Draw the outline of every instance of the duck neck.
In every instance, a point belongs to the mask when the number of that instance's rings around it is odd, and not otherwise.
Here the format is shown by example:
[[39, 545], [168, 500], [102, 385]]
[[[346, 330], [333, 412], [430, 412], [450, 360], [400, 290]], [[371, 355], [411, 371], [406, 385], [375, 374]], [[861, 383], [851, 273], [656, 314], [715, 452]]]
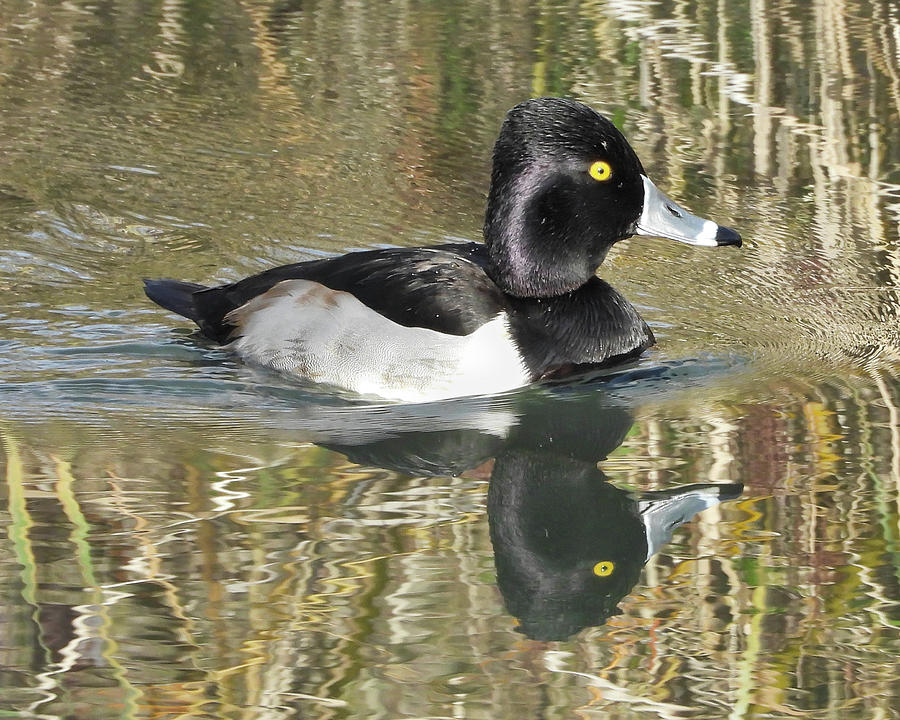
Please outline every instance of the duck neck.
[[634, 307], [618, 292], [602, 279], [594, 277], [575, 291], [556, 297], [510, 299], [510, 328], [528, 369], [534, 379], [560, 377], [590, 367], [604, 366], [621, 363], [654, 344], [655, 340], [652, 332]]

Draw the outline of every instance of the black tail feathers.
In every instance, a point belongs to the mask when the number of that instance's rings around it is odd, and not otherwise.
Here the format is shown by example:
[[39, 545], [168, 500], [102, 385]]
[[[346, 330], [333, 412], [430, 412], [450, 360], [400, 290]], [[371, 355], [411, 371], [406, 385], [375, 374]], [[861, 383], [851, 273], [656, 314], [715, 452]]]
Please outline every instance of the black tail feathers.
[[147, 297], [160, 306], [199, 323], [199, 316], [194, 305], [193, 296], [196, 292], [207, 289], [204, 285], [168, 279], [148, 279], [144, 278], [144, 290]]

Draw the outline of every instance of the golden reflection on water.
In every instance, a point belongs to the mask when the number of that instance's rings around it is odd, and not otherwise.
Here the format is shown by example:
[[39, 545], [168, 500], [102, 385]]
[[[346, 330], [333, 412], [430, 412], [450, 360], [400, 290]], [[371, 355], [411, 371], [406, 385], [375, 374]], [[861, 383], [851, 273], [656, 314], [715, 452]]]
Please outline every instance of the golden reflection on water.
[[[0, 710], [30, 717], [491, 717], [523, 716], [648, 717], [895, 717], [898, 702], [900, 458], [897, 307], [900, 138], [900, 8], [889, 0], [757, 0], [410, 3], [242, 2], [232, 6], [166, 0], [148, 5], [10, 2], [0, 8], [0, 289], [7, 301], [0, 310], [4, 473], [0, 573], [7, 600], [0, 615]], [[434, 477], [357, 461], [319, 444], [310, 424], [246, 407], [272, 400], [246, 373], [217, 354], [197, 351], [139, 296], [139, 277], [177, 274], [194, 280], [229, 279], [271, 264], [359, 247], [478, 237], [491, 144], [505, 109], [528, 95], [572, 94], [608, 113], [623, 127], [658, 184], [696, 211], [737, 226], [748, 241], [741, 253], [703, 255], [650, 239], [624, 243], [602, 272], [639, 304], [662, 341], [652, 361], [711, 356], [740, 358], [737, 367], [698, 389], [637, 398], [630, 434], [600, 466], [614, 484], [643, 492], [693, 482], [744, 482], [743, 498], [708, 509], [651, 558], [618, 616], [557, 643], [526, 639], [500, 598], [486, 514], [490, 462]], [[514, 408], [490, 421], [515, 425]]]
[[[188, 442], [166, 437], [166, 456], [139, 436], [133, 444], [85, 452], [75, 430], [59, 458], [19, 440], [19, 430], [4, 430], [9, 538], [4, 571], [19, 598], [6, 619], [15, 642], [5, 651], [7, 667], [22, 666], [15, 647], [40, 649], [44, 671], [36, 683], [7, 683], [38, 713], [54, 716], [82, 701], [95, 717], [165, 713], [229, 716], [244, 706], [278, 718], [300, 710], [356, 716], [423, 716], [461, 701], [470, 716], [520, 714], [551, 704], [630, 717], [652, 712], [672, 717], [777, 714], [816, 716], [824, 709], [890, 716], [897, 693], [898, 499], [896, 404], [897, 382], [890, 382], [882, 406], [844, 386], [821, 386], [815, 402], [794, 392], [781, 404], [721, 405], [695, 416], [670, 408], [647, 409], [603, 467], [613, 483], [642, 489], [671, 487], [694, 478], [748, 483], [743, 499], [708, 510], [649, 561], [640, 582], [622, 604], [624, 614], [560, 644], [523, 639], [498, 597], [485, 516], [487, 476], [418, 478], [347, 462], [342, 454], [307, 444], [260, 445], [236, 439], [228, 452], [215, 437], [195, 431]], [[104, 712], [78, 677], [103, 688]]]

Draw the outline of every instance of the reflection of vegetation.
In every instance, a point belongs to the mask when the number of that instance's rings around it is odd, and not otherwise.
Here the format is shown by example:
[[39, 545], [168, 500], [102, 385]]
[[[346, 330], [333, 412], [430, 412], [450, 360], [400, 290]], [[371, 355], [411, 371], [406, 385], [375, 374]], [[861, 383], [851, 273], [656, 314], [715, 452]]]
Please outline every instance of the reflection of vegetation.
[[[188, 450], [197, 440], [164, 442], [178, 451], [161, 468], [153, 446], [127, 456], [119, 453], [77, 463], [44, 462], [6, 436], [6, 473], [16, 557], [0, 562], [0, 573], [10, 575], [12, 561], [28, 579], [7, 604], [15, 615], [32, 616], [48, 655], [43, 667], [110, 680], [116, 698], [134, 698], [136, 716], [158, 707], [303, 706], [358, 716], [371, 712], [373, 691], [385, 716], [434, 714], [448, 692], [447, 677], [464, 677], [469, 688], [499, 687], [494, 707], [538, 707], [541, 698], [519, 683], [517, 667], [537, 650], [521, 643], [497, 596], [484, 510], [487, 492], [483, 479], [411, 478], [347, 463], [342, 456], [309, 445], [275, 462], [254, 458], [252, 448], [232, 457]], [[866, 703], [889, 714], [900, 670], [895, 652], [900, 616], [898, 477], [900, 450], [895, 426], [884, 421], [896, 410], [900, 384], [882, 381], [882, 406], [875, 406], [851, 387], [820, 385], [814, 402], [786, 388], [777, 403], [688, 409], [684, 420], [641, 417], [620, 450], [603, 463], [612, 478], [637, 488], [670, 487], [686, 480], [751, 480], [748, 497], [684, 533], [650, 561], [622, 616], [571, 641], [568, 665], [541, 670], [539, 684], [577, 695], [581, 677], [600, 687], [623, 687], [677, 706], [714, 710], [724, 702], [752, 713], [814, 713]], [[153, 478], [126, 479], [145, 467], [155, 467]], [[58, 608], [73, 597], [85, 598], [66, 614]], [[823, 683], [836, 672], [854, 681]], [[653, 633], [653, 656], [646, 655], [647, 630]], [[595, 707], [608, 709], [612, 699], [597, 698]], [[412, 694], [400, 691], [411, 683], [424, 691]], [[17, 649], [6, 664], [22, 665]]]
[[439, 127], [445, 132], [454, 133], [464, 132], [471, 122], [478, 108], [478, 67], [473, 42], [476, 19], [472, 17], [462, 17], [460, 11], [467, 6], [462, 3], [447, 3], [447, 15], [443, 22], [440, 33], [440, 56], [435, 69], [440, 73], [438, 88], [440, 95], [440, 102], [438, 106]]
[[[103, 664], [112, 669], [112, 678], [121, 691], [117, 698], [117, 717], [135, 718], [137, 692], [130, 686], [118, 657], [119, 646], [110, 635], [111, 620], [99, 587], [88, 541], [89, 525], [82, 512], [73, 489], [73, 479], [67, 463], [56, 461], [55, 496], [72, 528], [69, 539], [74, 547], [74, 562], [80, 576], [76, 587], [82, 590], [82, 602], [71, 608], [70, 613], [59, 611], [64, 607], [54, 596], [54, 587], [65, 572], [54, 571], [51, 548], [31, 536], [39, 531], [28, 508], [28, 498], [41, 497], [26, 480], [18, 443], [12, 435], [1, 432], [6, 462], [6, 476], [10, 519], [9, 535], [16, 550], [16, 560], [21, 567], [23, 608], [31, 613], [28, 628], [38, 630], [33, 644], [40, 648], [43, 656], [40, 660], [40, 687], [47, 695], [47, 702], [57, 698], [68, 704], [78, 703], [79, 690], [70, 691], [66, 684], [56, 681], [66, 672], [74, 671], [93, 654], [97, 640], [102, 643]], [[22, 646], [27, 646], [19, 631], [16, 638]]]
[[8, 528], [8, 535], [13, 545], [17, 561], [21, 567], [22, 587], [21, 596], [30, 606], [35, 607], [36, 585], [36, 564], [28, 534], [29, 530], [34, 524], [28, 511], [25, 499], [25, 490], [22, 463], [16, 439], [3, 432], [3, 442], [6, 458], [6, 478], [9, 516], [11, 521]]

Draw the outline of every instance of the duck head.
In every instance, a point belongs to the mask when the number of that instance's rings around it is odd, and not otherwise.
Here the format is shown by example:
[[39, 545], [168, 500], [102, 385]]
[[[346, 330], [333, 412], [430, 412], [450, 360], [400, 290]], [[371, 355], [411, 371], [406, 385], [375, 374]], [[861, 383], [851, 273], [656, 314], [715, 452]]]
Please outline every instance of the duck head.
[[614, 243], [636, 234], [659, 236], [698, 246], [741, 245], [740, 235], [731, 229], [693, 215], [666, 196], [649, 180], [635, 152], [612, 122], [584, 104], [564, 98], [536, 98], [515, 106], [507, 115], [494, 148], [492, 176], [484, 229], [485, 240], [497, 272], [495, 280], [507, 293], [520, 297], [549, 297], [573, 291], [591, 279]]

